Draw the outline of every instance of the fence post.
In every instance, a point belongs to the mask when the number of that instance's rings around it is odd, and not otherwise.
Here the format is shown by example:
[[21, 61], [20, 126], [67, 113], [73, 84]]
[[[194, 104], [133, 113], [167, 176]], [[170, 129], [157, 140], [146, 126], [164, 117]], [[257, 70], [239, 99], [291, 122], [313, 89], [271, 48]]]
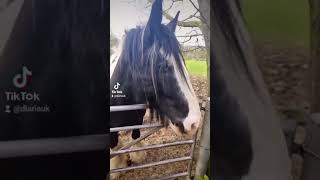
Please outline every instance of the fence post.
[[210, 98], [208, 98], [207, 102], [205, 107], [206, 107], [205, 113], [202, 126], [202, 130], [200, 136], [199, 149], [198, 154], [194, 179], [197, 180], [199, 176], [201, 176], [205, 175], [207, 168], [208, 163], [210, 156]]

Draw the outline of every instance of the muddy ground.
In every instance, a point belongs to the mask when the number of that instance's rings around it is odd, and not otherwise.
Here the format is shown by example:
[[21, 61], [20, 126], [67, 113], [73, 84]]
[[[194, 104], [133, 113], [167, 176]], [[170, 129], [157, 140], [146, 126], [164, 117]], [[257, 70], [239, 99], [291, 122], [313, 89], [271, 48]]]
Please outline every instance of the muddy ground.
[[[293, 135], [292, 133], [295, 129], [297, 122], [308, 122], [306, 116], [309, 112], [310, 107], [309, 100], [310, 93], [308, 90], [310, 89], [309, 66], [309, 49], [304, 47], [291, 45], [290, 47], [278, 47], [274, 46], [275, 43], [265, 41], [263, 42], [256, 43], [256, 52], [258, 63], [262, 71], [262, 73], [272, 98], [273, 103], [281, 118], [281, 124], [283, 126], [290, 152], [294, 149], [290, 146], [293, 140]], [[295, 180], [304, 178], [306, 177], [301, 177], [300, 172], [303, 172], [304, 176], [308, 177], [309, 176], [313, 177], [319, 171], [306, 166], [319, 161], [311, 159], [307, 160], [303, 163], [301, 158], [294, 158], [292, 161], [292, 175]], [[311, 132], [307, 132], [307, 136], [309, 136]], [[307, 156], [300, 156], [305, 158]]]
[[268, 88], [271, 95], [272, 100], [276, 109], [279, 111], [283, 118], [291, 120], [301, 120], [303, 112], [309, 110], [308, 95], [311, 93], [308, 93], [308, 76], [309, 50], [306, 48], [292, 45], [292, 47], [277, 47], [273, 45], [276, 44], [269, 41], [265, 41], [261, 42], [256, 42], [255, 45], [256, 49], [256, 53], [258, 64], [261, 69], [263, 76]]

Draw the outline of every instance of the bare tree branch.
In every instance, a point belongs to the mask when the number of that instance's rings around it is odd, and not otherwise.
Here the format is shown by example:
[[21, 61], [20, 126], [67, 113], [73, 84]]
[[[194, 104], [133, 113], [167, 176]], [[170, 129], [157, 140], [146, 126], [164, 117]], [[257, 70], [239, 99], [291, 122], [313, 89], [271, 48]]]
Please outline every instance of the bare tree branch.
[[196, 10], [200, 12], [199, 8], [196, 6], [192, 0], [189, 0], [189, 1], [193, 6]]
[[202, 20], [201, 17], [202, 16], [194, 16], [194, 18], [196, 18], [200, 20]]
[[209, 29], [210, 29], [210, 27], [208, 23], [207, 24], [208, 21], [207, 20], [203, 15], [199, 9], [194, 3], [192, 0], [189, 0], [189, 1], [193, 6], [193, 7], [199, 11], [201, 18], [202, 22], [206, 24]]
[[[189, 37], [185, 37], [184, 39], [185, 40], [179, 43], [183, 44], [191, 40], [192, 38], [190, 35]], [[186, 41], [186, 38], [190, 38], [188, 39]]]
[[[178, 26], [185, 27], [200, 27], [201, 25], [201, 21], [178, 21], [177, 24]], [[173, 21], [173, 17], [166, 12], [163, 12], [164, 17], [171, 21], [172, 19]]]
[[168, 8], [164, 11], [169, 11], [173, 6], [176, 2], [182, 2], [184, 0], [172, 0], [172, 2], [169, 8]]
[[198, 49], [205, 49], [205, 47], [203, 46], [197, 46], [197, 47], [190, 49], [181, 51], [183, 52], [187, 52], [194, 51]]
[[172, 1], [172, 2], [169, 8], [168, 8], [164, 11], [169, 11], [173, 6], [175, 2], [176, 1]]
[[[178, 26], [185, 27], [200, 27], [201, 25], [201, 21], [178, 21], [177, 24]], [[169, 9], [167, 9], [167, 10], [163, 12], [163, 16], [167, 19], [171, 21], [172, 20], [175, 18], [171, 16], [168, 12]], [[174, 2], [182, 1], [184, 0], [171, 0]], [[153, 1], [152, 0], [148, 0], [148, 2], [152, 4]]]
[[186, 21], [194, 17], [195, 18], [198, 16], [194, 16], [200, 11], [197, 10], [196, 12], [185, 19], [181, 21]]
[[[197, 33], [199, 32], [194, 29], [193, 29], [189, 32], [185, 33], [185, 35], [180, 36], [176, 36], [177, 38], [181, 37], [180, 38], [184, 37], [184, 39], [181, 43], [181, 41], [178, 41], [182, 44], [186, 43], [187, 42], [188, 42], [196, 37], [197, 39], [196, 43], [197, 41], [198, 43], [198, 38], [199, 36], [203, 36], [203, 34]], [[196, 34], [190, 34], [194, 32]]]
[[[201, 49], [206, 48], [199, 45], [199, 40], [198, 37], [200, 36], [204, 36], [204, 35], [198, 32], [197, 29], [193, 29], [195, 28], [199, 28], [202, 26], [202, 22], [201, 13], [197, 7], [192, 3], [196, 10], [193, 14], [183, 20], [178, 21], [177, 24], [180, 30], [183, 27], [187, 27], [191, 28], [191, 31], [186, 33], [182, 36], [175, 36], [178, 38], [183, 38], [183, 41], [179, 40], [179, 43], [182, 45], [196, 38], [195, 44], [196, 43], [198, 44], [195, 48], [184, 51], [183, 52], [193, 51], [199, 49]], [[167, 19], [171, 21], [174, 17], [169, 14], [169, 10], [173, 8], [174, 4], [177, 2], [181, 2], [184, 0], [171, 0], [171, 4], [170, 5], [167, 9], [163, 11], [163, 16]], [[154, 0], [148, 0], [148, 6], [151, 6]], [[187, 21], [193, 18], [196, 18], [200, 20], [194, 21]], [[197, 14], [200, 14], [200, 16], [197, 16]]]

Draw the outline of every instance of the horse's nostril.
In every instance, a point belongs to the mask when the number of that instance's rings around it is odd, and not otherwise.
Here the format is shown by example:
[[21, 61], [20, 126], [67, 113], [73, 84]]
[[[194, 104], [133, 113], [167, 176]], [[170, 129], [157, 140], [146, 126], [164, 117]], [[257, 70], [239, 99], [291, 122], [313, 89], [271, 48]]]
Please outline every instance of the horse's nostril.
[[193, 130], [197, 129], [197, 123], [193, 123], [191, 126], [191, 130]]

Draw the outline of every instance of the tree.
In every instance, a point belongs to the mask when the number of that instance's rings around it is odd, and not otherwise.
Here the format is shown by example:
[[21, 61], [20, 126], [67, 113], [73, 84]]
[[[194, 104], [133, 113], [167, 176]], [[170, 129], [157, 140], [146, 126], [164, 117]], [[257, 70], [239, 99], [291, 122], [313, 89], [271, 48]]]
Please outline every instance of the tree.
[[311, 73], [311, 113], [318, 112], [320, 112], [320, 2], [317, 0], [309, 0], [311, 27], [311, 59], [310, 63]]
[[[163, 15], [166, 19], [171, 20], [175, 17], [170, 14], [169, 15], [169, 11], [173, 6], [174, 4], [179, 2], [188, 1], [191, 3], [195, 10], [195, 12], [190, 15], [190, 16], [183, 20], [178, 21], [177, 25], [181, 27], [185, 27], [198, 28], [200, 29], [201, 33], [193, 33], [187, 34], [184, 36], [176, 36], [179, 37], [185, 37], [185, 39], [182, 43], [182, 44], [192, 39], [192, 38], [196, 38], [200, 36], [204, 37], [205, 44], [205, 48], [207, 53], [207, 60], [208, 76], [207, 74], [208, 80], [208, 96], [210, 96], [210, 83], [209, 85], [210, 79], [210, 61], [209, 63], [210, 57], [210, 0], [171, 0], [171, 4], [169, 8], [165, 9]], [[202, 47], [197, 47], [190, 50], [192, 51]], [[152, 4], [153, 0], [148, 0], [149, 4]], [[198, 19], [199, 20], [194, 20], [194, 19]]]
[[[170, 6], [166, 9], [164, 11], [163, 16], [170, 21], [175, 17], [169, 12], [173, 7], [175, 3], [181, 3], [185, 1], [187, 1], [191, 3], [194, 8], [194, 12], [189, 15], [190, 16], [182, 20], [178, 21], [177, 25], [180, 27], [189, 28], [199, 28], [201, 32], [204, 32], [206, 27], [204, 25], [209, 23], [205, 20], [209, 20], [209, 7], [206, 7], [202, 6], [206, 0], [168, 0], [172, 2], [171, 3]], [[179, 43], [183, 44], [195, 38], [201, 37], [203, 36], [205, 40], [205, 46], [208, 47], [209, 43], [209, 37], [205, 37], [209, 34], [198, 33], [196, 30], [191, 30], [190, 32], [185, 35], [181, 36], [176, 36], [179, 38], [183, 38], [185, 39]], [[196, 50], [204, 47], [198, 46], [193, 49], [187, 51], [189, 51]], [[153, 0], [148, 0], [148, 4], [152, 4]], [[200, 4], [198, 8], [196, 4]], [[207, 18], [204, 17], [207, 16]]]

